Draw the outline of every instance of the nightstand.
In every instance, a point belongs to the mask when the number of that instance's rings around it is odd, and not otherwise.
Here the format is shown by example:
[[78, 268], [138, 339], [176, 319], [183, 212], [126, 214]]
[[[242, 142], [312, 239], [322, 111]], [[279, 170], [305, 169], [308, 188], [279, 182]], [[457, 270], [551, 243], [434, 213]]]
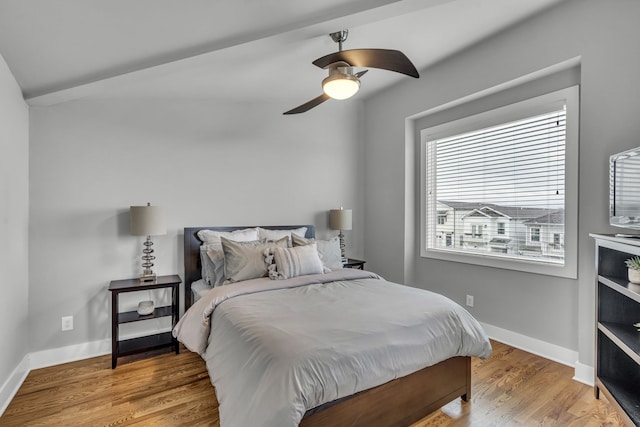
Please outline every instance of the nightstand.
[[[143, 282], [138, 279], [115, 280], [110, 282], [109, 290], [112, 294], [112, 370], [116, 367], [118, 357], [155, 350], [166, 347], [173, 347], [176, 354], [179, 354], [179, 343], [172, 335], [171, 331], [125, 340], [119, 340], [119, 325], [121, 324], [141, 321], [163, 317], [172, 317], [172, 329], [177, 324], [179, 313], [179, 286], [182, 281], [178, 274], [168, 276], [158, 276], [155, 281]], [[161, 289], [163, 288], [172, 288], [171, 305], [154, 308], [154, 312], [148, 315], [140, 315], [137, 311], [119, 312], [118, 303], [120, 293], [133, 292], [147, 290]]]
[[344, 268], [348, 268], [359, 269], [364, 270], [364, 265], [366, 261], [354, 259], [349, 258], [346, 263], [342, 264]]

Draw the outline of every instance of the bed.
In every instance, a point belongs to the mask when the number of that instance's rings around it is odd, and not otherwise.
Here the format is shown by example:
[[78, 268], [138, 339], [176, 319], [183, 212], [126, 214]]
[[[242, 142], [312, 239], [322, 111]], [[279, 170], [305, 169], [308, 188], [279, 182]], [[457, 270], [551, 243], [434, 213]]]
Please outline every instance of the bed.
[[[387, 282], [370, 272], [340, 271], [303, 277], [297, 277], [282, 281], [257, 279], [218, 288], [208, 294], [212, 301], [199, 301], [195, 305], [191, 286], [202, 279], [200, 256], [201, 241], [198, 237], [199, 230], [210, 230], [230, 232], [251, 227], [192, 227], [184, 229], [185, 297], [185, 315], [173, 332], [190, 350], [199, 352], [206, 361], [220, 404], [221, 427], [231, 427], [247, 423], [248, 418], [231, 414], [244, 411], [224, 409], [230, 400], [242, 400], [238, 398], [231, 399], [228, 390], [239, 386], [246, 399], [254, 399], [264, 406], [276, 393], [277, 387], [272, 387], [272, 392], [256, 399], [254, 395], [261, 388], [251, 383], [245, 384], [220, 366], [214, 366], [224, 358], [229, 358], [230, 349], [225, 348], [237, 340], [241, 346], [253, 345], [256, 338], [253, 332], [244, 331], [238, 335], [249, 336], [241, 338], [227, 332], [217, 332], [223, 323], [234, 322], [233, 318], [241, 308], [241, 301], [252, 301], [256, 317], [262, 308], [272, 303], [276, 306], [282, 304], [278, 310], [289, 311], [292, 306], [311, 317], [316, 304], [303, 309], [303, 300], [311, 293], [331, 300], [335, 310], [345, 310], [342, 296], [333, 298], [341, 292], [352, 292], [351, 288], [363, 289], [372, 294], [377, 286], [380, 293], [391, 292], [427, 292]], [[487, 357], [491, 351], [488, 339], [475, 320], [463, 309], [455, 304], [455, 310], [463, 312], [465, 324], [461, 333], [474, 335], [478, 342], [461, 345], [471, 355], [454, 355], [429, 366], [419, 368], [407, 367], [410, 372], [397, 371], [384, 373], [385, 380], [378, 383], [379, 379], [357, 378], [350, 383], [353, 373], [345, 373], [349, 379], [341, 378], [328, 381], [338, 381], [328, 386], [323, 382], [324, 390], [307, 392], [307, 382], [313, 382], [320, 365], [315, 361], [310, 362], [316, 370], [311, 374], [307, 373], [300, 392], [294, 392], [290, 398], [298, 403], [297, 413], [279, 418], [275, 415], [272, 421], [257, 409], [253, 425], [298, 425], [307, 427], [324, 426], [406, 426], [420, 419], [449, 402], [459, 397], [466, 401], [470, 398], [471, 386], [471, 356]], [[249, 361], [242, 359], [244, 353], [249, 358], [263, 358], [264, 367], [275, 363], [271, 354], [264, 356], [242, 350], [236, 352], [232, 360], [224, 363], [236, 363], [231, 372], [241, 372]], [[304, 343], [303, 350], [287, 350], [289, 355], [295, 352], [294, 360], [301, 354], [323, 354], [325, 347], [315, 347], [315, 340]], [[306, 227], [305, 238], [315, 238], [315, 229], [313, 225], [263, 226], [267, 230], [292, 230]], [[195, 335], [194, 328], [206, 329], [201, 323], [210, 318], [213, 326], [205, 325], [211, 329], [197, 334], [207, 337], [205, 343], [201, 337], [201, 345], [189, 340], [189, 335]], [[390, 321], [381, 321], [386, 317], [377, 312], [371, 322], [383, 328]], [[249, 313], [241, 322], [259, 324], [265, 321], [251, 318], [254, 313]], [[327, 320], [330, 336], [342, 328]], [[279, 315], [269, 312], [269, 321], [276, 325]], [[345, 395], [343, 383], [357, 391]], [[307, 395], [316, 393], [323, 396], [316, 401]], [[210, 307], [211, 312], [200, 314], [200, 307]], [[324, 303], [319, 305], [324, 310], [333, 310]], [[300, 379], [297, 375], [293, 381], [299, 386]], [[358, 324], [357, 315], [353, 314], [353, 323]], [[284, 322], [284, 324], [297, 324], [303, 321]], [[314, 323], [312, 334], [319, 333]], [[298, 401], [298, 394], [303, 394], [302, 403]], [[299, 406], [304, 402], [304, 411], [300, 412]], [[289, 349], [289, 344], [280, 347]], [[312, 300], [307, 300], [304, 304], [310, 304]], [[434, 298], [445, 299], [442, 295]], [[290, 330], [283, 335], [291, 335]], [[327, 396], [335, 397], [327, 401]], [[271, 295], [278, 295], [277, 300]]]

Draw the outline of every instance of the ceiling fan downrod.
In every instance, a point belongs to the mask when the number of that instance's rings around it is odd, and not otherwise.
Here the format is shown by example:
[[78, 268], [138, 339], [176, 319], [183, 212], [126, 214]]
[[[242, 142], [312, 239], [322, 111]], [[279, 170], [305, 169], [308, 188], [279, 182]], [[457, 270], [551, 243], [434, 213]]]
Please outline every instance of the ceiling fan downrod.
[[344, 30], [336, 32], [330, 33], [330, 36], [334, 42], [338, 43], [339, 47], [339, 51], [342, 51], [342, 43], [346, 41], [348, 36], [348, 30]]

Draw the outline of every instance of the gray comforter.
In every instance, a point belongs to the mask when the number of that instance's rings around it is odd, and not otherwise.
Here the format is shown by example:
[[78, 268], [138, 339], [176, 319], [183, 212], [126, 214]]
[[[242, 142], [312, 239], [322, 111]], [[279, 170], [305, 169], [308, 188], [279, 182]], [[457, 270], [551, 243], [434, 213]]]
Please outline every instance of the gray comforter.
[[487, 357], [492, 352], [488, 338], [476, 320], [464, 309], [444, 296], [427, 291], [385, 281], [373, 273], [359, 270], [345, 269], [325, 274], [298, 277], [285, 280], [256, 279], [215, 288], [206, 294], [186, 312], [173, 331], [174, 335], [189, 349], [200, 354], [205, 360], [218, 398], [221, 427], [244, 427], [251, 426], [280, 427], [297, 426], [308, 409], [379, 385], [455, 356]]

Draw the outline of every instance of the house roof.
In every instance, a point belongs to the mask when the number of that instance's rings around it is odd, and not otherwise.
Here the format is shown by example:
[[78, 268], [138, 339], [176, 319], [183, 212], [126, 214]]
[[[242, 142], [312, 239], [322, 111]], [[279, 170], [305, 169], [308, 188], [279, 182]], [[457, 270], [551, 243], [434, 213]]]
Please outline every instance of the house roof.
[[560, 224], [558, 225], [564, 224], [564, 210], [560, 209], [546, 214], [542, 216], [523, 222], [528, 225], [539, 224]]
[[[450, 207], [456, 210], [477, 210], [482, 212], [489, 216], [495, 217], [504, 216], [511, 218], [521, 218], [535, 219], [543, 217], [550, 214], [551, 209], [541, 208], [524, 207], [499, 205], [488, 203], [452, 201], [446, 201], [440, 200], [437, 202]], [[558, 210], [554, 209], [555, 213]], [[559, 212], [563, 212], [561, 209]]]

